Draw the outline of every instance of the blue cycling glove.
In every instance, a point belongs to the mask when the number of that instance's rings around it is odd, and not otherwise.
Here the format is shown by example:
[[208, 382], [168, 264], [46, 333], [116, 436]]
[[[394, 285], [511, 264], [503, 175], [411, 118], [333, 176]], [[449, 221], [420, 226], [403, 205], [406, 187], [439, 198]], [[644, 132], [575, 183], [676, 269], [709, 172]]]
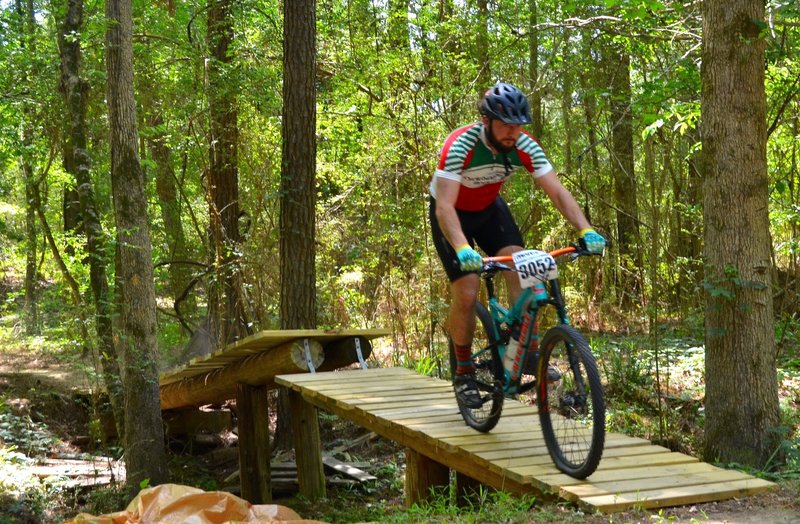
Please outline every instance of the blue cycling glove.
[[460, 268], [463, 271], [478, 271], [482, 266], [482, 258], [472, 247], [467, 244], [465, 244], [456, 250]]
[[606, 241], [604, 237], [599, 234], [592, 228], [587, 228], [580, 231], [581, 238], [585, 244], [587, 250], [592, 253], [601, 254], [603, 253], [606, 245]]

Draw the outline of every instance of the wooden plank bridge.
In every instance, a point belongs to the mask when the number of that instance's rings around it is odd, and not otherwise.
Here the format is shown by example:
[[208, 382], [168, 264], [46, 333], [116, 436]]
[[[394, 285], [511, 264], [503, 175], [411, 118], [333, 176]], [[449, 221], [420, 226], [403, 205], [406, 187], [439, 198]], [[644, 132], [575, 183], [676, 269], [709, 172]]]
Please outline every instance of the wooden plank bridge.
[[354, 422], [406, 447], [406, 499], [409, 504], [425, 498], [433, 486], [447, 486], [453, 469], [466, 487], [476, 482], [513, 493], [564, 499], [591, 511], [616, 512], [636, 507], [649, 509], [719, 500], [755, 494], [776, 488], [773, 483], [738, 472], [719, 468], [641, 439], [614, 433], [607, 434], [604, 454], [598, 470], [584, 482], [560, 473], [553, 465], [542, 439], [535, 408], [507, 399], [499, 425], [489, 434], [477, 433], [462, 422], [449, 382], [420, 375], [403, 368], [386, 368], [282, 375], [275, 377], [276, 383], [289, 389], [293, 408], [297, 462], [301, 493], [311, 498], [325, 495], [322, 475], [316, 407]]

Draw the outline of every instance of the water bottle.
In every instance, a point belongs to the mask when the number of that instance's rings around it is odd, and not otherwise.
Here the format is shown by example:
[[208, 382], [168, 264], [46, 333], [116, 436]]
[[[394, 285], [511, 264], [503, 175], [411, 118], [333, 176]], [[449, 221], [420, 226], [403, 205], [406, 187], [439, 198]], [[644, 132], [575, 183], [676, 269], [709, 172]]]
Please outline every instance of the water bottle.
[[520, 329], [518, 325], [514, 325], [511, 331], [509, 340], [506, 346], [503, 362], [504, 367], [511, 379], [515, 379], [519, 376], [520, 370], [520, 363], [522, 355], [522, 347], [519, 340], [520, 333]]

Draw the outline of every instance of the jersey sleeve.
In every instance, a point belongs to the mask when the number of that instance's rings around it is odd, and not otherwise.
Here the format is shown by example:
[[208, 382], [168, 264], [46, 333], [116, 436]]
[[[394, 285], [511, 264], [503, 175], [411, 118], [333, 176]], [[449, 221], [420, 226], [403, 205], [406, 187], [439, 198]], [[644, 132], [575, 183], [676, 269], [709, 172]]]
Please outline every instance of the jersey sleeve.
[[528, 134], [523, 132], [517, 142], [517, 150], [521, 161], [526, 170], [535, 177], [543, 176], [554, 168], [549, 161], [540, 145]]

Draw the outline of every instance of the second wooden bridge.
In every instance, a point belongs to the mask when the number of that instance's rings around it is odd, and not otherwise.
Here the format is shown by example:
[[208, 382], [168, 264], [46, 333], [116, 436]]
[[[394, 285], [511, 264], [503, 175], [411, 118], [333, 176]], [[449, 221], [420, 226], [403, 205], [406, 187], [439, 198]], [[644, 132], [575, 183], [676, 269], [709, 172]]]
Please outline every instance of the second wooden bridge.
[[419, 375], [402, 367], [276, 376], [275, 383], [289, 389], [299, 416], [295, 433], [301, 492], [311, 498], [324, 495], [320, 450], [315, 407], [356, 423], [406, 447], [406, 500], [410, 503], [426, 498], [431, 487], [448, 485], [452, 468], [467, 486], [476, 481], [494, 488], [519, 494], [528, 493], [547, 498], [556, 497], [570, 501], [591, 511], [616, 512], [636, 507], [649, 509], [719, 500], [759, 493], [776, 488], [773, 483], [735, 471], [722, 469], [640, 439], [614, 433], [607, 434], [604, 454], [598, 470], [584, 482], [560, 473], [553, 465], [542, 438], [535, 408], [507, 399], [499, 425], [489, 434], [479, 433], [466, 426], [460, 416], [449, 382]]

